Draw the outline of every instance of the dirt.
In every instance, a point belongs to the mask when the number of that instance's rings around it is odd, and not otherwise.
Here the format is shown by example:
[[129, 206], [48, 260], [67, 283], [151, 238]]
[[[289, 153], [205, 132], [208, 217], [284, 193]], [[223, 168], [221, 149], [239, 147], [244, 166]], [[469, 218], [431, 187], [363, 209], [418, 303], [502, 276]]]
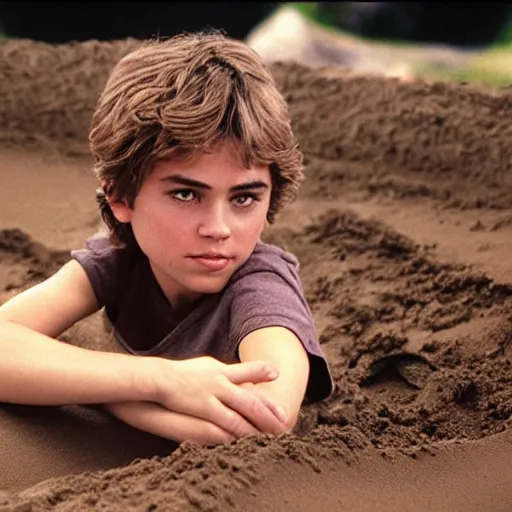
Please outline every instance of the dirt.
[[[392, 78], [362, 75], [329, 68], [310, 69], [294, 63], [272, 64], [273, 73], [290, 106], [293, 122], [307, 165], [307, 177], [297, 201], [266, 232], [264, 238], [294, 252], [300, 260], [305, 289], [336, 384], [333, 396], [324, 402], [304, 407], [299, 425], [291, 435], [251, 437], [225, 446], [206, 448], [187, 443], [179, 447], [131, 429], [92, 409], [0, 407], [1, 511], [84, 510], [361, 510], [466, 510], [506, 511], [512, 508], [512, 278], [512, 206], [511, 89], [416, 80], [408, 84]], [[26, 41], [0, 43], [0, 158], [2, 165], [0, 232], [0, 302], [53, 273], [98, 226], [87, 141], [88, 124], [99, 92], [116, 60], [139, 43], [131, 40], [108, 43], [90, 42], [53, 46]], [[111, 349], [102, 334], [99, 316], [90, 317], [65, 333], [62, 340], [95, 349]]]

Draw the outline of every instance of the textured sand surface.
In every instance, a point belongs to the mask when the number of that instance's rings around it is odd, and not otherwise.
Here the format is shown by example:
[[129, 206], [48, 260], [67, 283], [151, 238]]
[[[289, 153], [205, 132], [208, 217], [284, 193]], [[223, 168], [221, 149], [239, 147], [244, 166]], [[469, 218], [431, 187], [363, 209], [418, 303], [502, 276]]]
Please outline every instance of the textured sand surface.
[[[277, 438], [252, 438], [212, 449], [185, 444], [180, 447], [122, 425], [95, 409], [72, 407], [62, 409], [0, 406], [0, 510], [181, 510], [354, 510], [508, 511], [512, 509], [512, 333], [512, 198], [511, 91], [450, 84], [406, 83], [382, 77], [355, 76], [340, 70], [309, 69], [293, 64], [274, 64], [272, 70], [289, 104], [307, 167], [307, 179], [297, 200], [265, 234], [265, 239], [294, 252], [299, 257], [305, 288], [337, 386], [329, 401], [307, 407], [295, 433]], [[112, 43], [92, 42], [54, 46], [25, 41], [0, 42], [0, 302], [54, 272], [99, 226], [86, 135], [95, 102], [115, 61], [140, 43], [129, 40]], [[90, 317], [61, 336], [64, 341], [96, 349], [108, 349], [98, 316]]]

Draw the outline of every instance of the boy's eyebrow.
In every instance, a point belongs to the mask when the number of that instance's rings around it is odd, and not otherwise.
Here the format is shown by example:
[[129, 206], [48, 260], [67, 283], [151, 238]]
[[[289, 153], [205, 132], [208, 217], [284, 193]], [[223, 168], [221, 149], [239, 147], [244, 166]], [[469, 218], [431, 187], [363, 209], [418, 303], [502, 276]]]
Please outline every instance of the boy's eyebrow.
[[267, 184], [263, 181], [259, 180], [255, 180], [231, 187], [230, 191], [234, 192], [239, 191], [244, 191], [256, 189], [267, 189], [269, 188]]
[[[213, 188], [208, 184], [180, 175], [170, 175], [172, 176], [167, 176], [161, 179], [161, 181], [174, 183], [191, 187], [202, 189], [210, 190]], [[259, 180], [254, 180], [231, 187], [230, 191], [232, 192], [249, 190], [259, 188], [269, 188], [267, 184], [263, 181]]]

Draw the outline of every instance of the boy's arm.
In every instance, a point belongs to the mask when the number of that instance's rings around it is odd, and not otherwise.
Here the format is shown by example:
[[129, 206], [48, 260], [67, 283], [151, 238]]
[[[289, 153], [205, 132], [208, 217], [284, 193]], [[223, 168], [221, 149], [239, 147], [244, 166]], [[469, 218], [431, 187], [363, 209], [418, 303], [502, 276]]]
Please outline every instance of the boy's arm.
[[[270, 399], [284, 409], [287, 419], [280, 430], [271, 432], [275, 434], [291, 430], [295, 425], [305, 393], [309, 375], [309, 358], [302, 344], [291, 330], [280, 327], [269, 327], [253, 331], [242, 340], [239, 347], [239, 355], [242, 362], [272, 361], [280, 373], [278, 378], [270, 382], [254, 383], [250, 382], [240, 383], [240, 386], [256, 392], [264, 399]], [[189, 441], [205, 444], [215, 444], [227, 442], [243, 435], [256, 434], [267, 430], [263, 428], [241, 431], [234, 435], [205, 420], [167, 410], [157, 404], [135, 402], [137, 403], [113, 403], [106, 406], [113, 415], [132, 426], [159, 436], [180, 442]]]
[[[189, 403], [186, 411], [182, 407], [180, 412], [162, 405], [145, 401], [114, 402], [105, 404], [105, 408], [117, 418], [134, 427], [162, 437], [180, 442], [191, 441], [206, 444], [216, 444], [226, 442], [244, 436], [264, 432], [279, 434], [287, 429], [287, 420], [284, 409], [279, 403], [255, 388], [255, 384], [276, 379], [277, 373], [270, 378], [250, 371], [250, 367], [255, 364], [254, 369], [266, 364], [276, 368], [272, 361], [255, 360], [233, 365], [227, 365], [213, 358], [207, 356], [174, 362], [188, 377], [179, 387], [181, 398]], [[217, 379], [208, 377], [217, 368], [230, 379], [230, 389], [222, 393], [215, 390]], [[208, 409], [221, 407], [222, 415], [213, 411], [208, 414]], [[206, 395], [209, 399], [205, 405], [200, 405], [201, 399]], [[166, 365], [167, 359], [159, 359]]]
[[[43, 282], [18, 294], [0, 306], [0, 402], [5, 402], [36, 405], [56, 405], [90, 403], [99, 403], [116, 397], [120, 400], [135, 398], [135, 359], [121, 354], [108, 354], [82, 349], [54, 339], [76, 322], [98, 310], [99, 305], [83, 268], [76, 261], [71, 260], [52, 276]], [[140, 399], [145, 395], [140, 389]]]
[[295, 426], [305, 394], [309, 375], [309, 358], [302, 344], [294, 333], [286, 328], [276, 326], [258, 329], [247, 335], [239, 345], [239, 357], [242, 362], [256, 361], [261, 359], [273, 361], [278, 369], [279, 377], [271, 382], [259, 383], [255, 385], [256, 389], [283, 407], [287, 416], [287, 429], [290, 430]]
[[[301, 343], [291, 331], [277, 326], [254, 331], [245, 338], [240, 346], [240, 356], [244, 363], [266, 360], [274, 362], [279, 371], [279, 377], [271, 382], [241, 382], [239, 386], [256, 393], [264, 400], [271, 400], [282, 407], [287, 419], [282, 423], [281, 428], [270, 433], [278, 434], [292, 429], [296, 422], [308, 380], [309, 364], [308, 357]], [[260, 430], [254, 427], [244, 429], [240, 428], [237, 433], [230, 433], [215, 424], [200, 418], [174, 412], [154, 403], [142, 402], [107, 403], [106, 409], [119, 419], [134, 427], [165, 438], [179, 442], [188, 441], [204, 444], [218, 444], [228, 442], [242, 436], [270, 431], [260, 426]]]
[[76, 261], [72, 260], [47, 280], [19, 294], [0, 306], [0, 402], [35, 405], [95, 404], [127, 401], [156, 402], [174, 411], [203, 418], [232, 433], [251, 431], [249, 421], [260, 428], [279, 429], [282, 425], [275, 405], [238, 386], [241, 382], [273, 380], [276, 376], [276, 371], [271, 362], [260, 361], [241, 365], [226, 365], [211, 358], [199, 358], [183, 361], [170, 361], [164, 359], [88, 350], [61, 342], [54, 338], [74, 323], [96, 311], [99, 307], [92, 288], [83, 268]]
[[[240, 436], [228, 432], [212, 422], [199, 418], [171, 411], [158, 404], [149, 402], [118, 402], [104, 405], [111, 414], [130, 426], [157, 436], [180, 443], [186, 441], [207, 445], [215, 445], [230, 442]], [[260, 432], [252, 426], [252, 431], [244, 431], [242, 435], [255, 434]]]
[[78, 262], [72, 260], [65, 264], [53, 275], [44, 281], [19, 293], [4, 303], [0, 305], [0, 322], [7, 321], [23, 325], [27, 328], [49, 337], [55, 338], [79, 320], [96, 312], [100, 308], [86, 273]]

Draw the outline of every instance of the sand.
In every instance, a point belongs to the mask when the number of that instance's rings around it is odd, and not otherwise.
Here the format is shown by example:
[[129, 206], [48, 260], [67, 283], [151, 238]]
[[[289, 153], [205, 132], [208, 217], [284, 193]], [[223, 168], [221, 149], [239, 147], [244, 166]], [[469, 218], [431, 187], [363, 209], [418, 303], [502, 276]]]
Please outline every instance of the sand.
[[[209, 449], [186, 442], [180, 446], [129, 428], [95, 408], [0, 406], [0, 511], [87, 510], [132, 511], [270, 511], [305, 510], [512, 511], [512, 259], [511, 91], [472, 85], [414, 82], [286, 63], [271, 68], [287, 100], [307, 165], [307, 177], [299, 197], [266, 233], [264, 238], [297, 254], [305, 287], [337, 387], [329, 401], [305, 407], [295, 432], [278, 437], [260, 436]], [[108, 73], [119, 57], [139, 44], [135, 39], [108, 43], [90, 42], [53, 46], [27, 41], [0, 42], [0, 302], [53, 273], [99, 226], [99, 217], [94, 201], [95, 186], [87, 144], [88, 122]], [[93, 315], [62, 335], [62, 341], [96, 349], [112, 350], [103, 337], [99, 315]]]

